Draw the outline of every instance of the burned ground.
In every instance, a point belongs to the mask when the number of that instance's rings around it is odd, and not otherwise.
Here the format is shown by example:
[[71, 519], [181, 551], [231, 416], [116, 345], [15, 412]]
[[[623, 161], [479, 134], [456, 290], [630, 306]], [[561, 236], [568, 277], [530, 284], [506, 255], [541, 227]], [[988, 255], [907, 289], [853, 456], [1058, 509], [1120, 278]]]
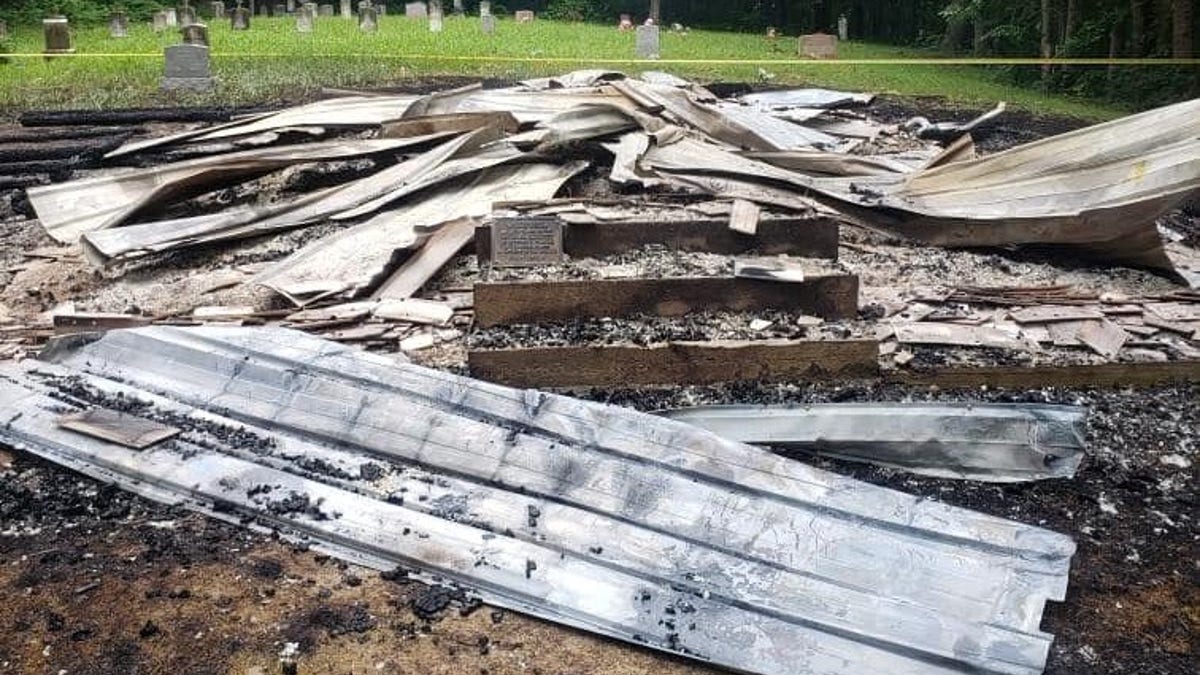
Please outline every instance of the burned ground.
[[[288, 643], [299, 644], [299, 672], [558, 673], [664, 673], [709, 672], [701, 666], [490, 608], [473, 611], [454, 598], [398, 575], [369, 572], [274, 538], [152, 503], [16, 452], [0, 474], [0, 657], [0, 672], [273, 674]], [[1002, 486], [914, 477], [900, 472], [811, 458], [804, 461], [863, 480], [1072, 535], [1078, 545], [1066, 603], [1048, 603], [1042, 629], [1056, 636], [1046, 673], [1068, 674], [1102, 672], [1174, 675], [1193, 672], [1200, 632], [1200, 574], [1195, 522], [1200, 386], [1105, 390], [952, 390], [848, 383], [704, 387], [582, 392], [586, 397], [646, 410], [694, 404], [892, 400], [1029, 401], [1089, 405], [1088, 459], [1075, 479]], [[112, 272], [96, 272], [70, 248], [54, 246], [34, 220], [20, 191], [0, 198], [0, 306], [25, 321], [68, 301], [88, 310], [174, 315], [199, 304], [279, 307], [279, 300], [261, 289], [229, 287], [336, 227], [322, 225], [232, 246], [197, 249], [130, 264], [118, 285]], [[980, 270], [991, 279], [1036, 281], [1040, 269], [1088, 283], [1115, 278], [1126, 288], [1160, 291], [1169, 286], [1162, 278], [1131, 270], [1102, 270], [1034, 257], [894, 246], [888, 239], [866, 232], [844, 236], [843, 262], [880, 282], [898, 267], [907, 275], [941, 280]], [[469, 339], [485, 346], [563, 342], [644, 342], [751, 335], [746, 318], [716, 315], [657, 322], [586, 322], [553, 328], [532, 326], [474, 333]], [[1077, 120], [1044, 119], [1018, 113], [979, 146], [987, 152], [1080, 126]], [[933, 118], [967, 119], [977, 112], [942, 108], [929, 101], [880, 101], [871, 110], [882, 119], [897, 123], [919, 112]], [[453, 342], [420, 355], [422, 362], [461, 370], [464, 346]], [[855, 322], [812, 330], [771, 314], [781, 337], [809, 336], [812, 331], [868, 331]], [[441, 279], [449, 289], [478, 278], [480, 267], [469, 255]], [[1169, 216], [1172, 228], [1195, 239], [1197, 218], [1181, 212]], [[320, 176], [298, 173], [288, 189], [305, 190], [323, 184]], [[600, 173], [572, 181], [569, 189], [587, 193]], [[916, 362], [943, 360], [945, 353], [917, 349]], [[974, 362], [1003, 361], [1012, 355], [974, 353]], [[440, 81], [422, 85], [422, 92], [446, 87]], [[37, 248], [47, 256], [31, 260], [26, 254]]]

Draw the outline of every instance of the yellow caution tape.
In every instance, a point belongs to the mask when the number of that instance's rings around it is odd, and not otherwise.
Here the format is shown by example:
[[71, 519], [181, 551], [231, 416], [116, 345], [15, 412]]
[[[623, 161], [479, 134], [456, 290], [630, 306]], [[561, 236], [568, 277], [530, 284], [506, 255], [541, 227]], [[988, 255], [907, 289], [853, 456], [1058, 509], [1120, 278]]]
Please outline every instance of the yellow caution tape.
[[[650, 60], [631, 58], [481, 56], [420, 54], [344, 53], [237, 53], [213, 52], [213, 59], [230, 58], [244, 59], [269, 58], [360, 58], [378, 60], [410, 60], [509, 63], [548, 63], [630, 64], [649, 65], [802, 66], [1044, 66], [1200, 66], [1200, 58], [1182, 59], [1164, 58], [935, 58], [893, 59], [831, 59], [825, 60], [793, 59], [664, 59]], [[26, 53], [0, 54], [0, 58], [150, 58], [163, 59], [163, 53], [75, 53], [62, 54]]]

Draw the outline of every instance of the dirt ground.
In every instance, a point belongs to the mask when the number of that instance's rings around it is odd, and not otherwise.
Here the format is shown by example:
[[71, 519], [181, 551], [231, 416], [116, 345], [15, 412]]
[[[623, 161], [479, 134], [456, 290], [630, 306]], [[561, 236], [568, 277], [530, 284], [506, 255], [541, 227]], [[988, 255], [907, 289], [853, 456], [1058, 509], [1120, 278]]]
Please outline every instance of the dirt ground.
[[[358, 568], [279, 540], [135, 497], [0, 447], [0, 673], [89, 674], [163, 673], [265, 675], [288, 672], [279, 655], [294, 652], [297, 673], [639, 674], [712, 672], [700, 665], [487, 607], [384, 573]], [[1122, 390], [945, 391], [864, 383], [761, 385], [751, 383], [719, 387], [577, 392], [583, 396], [646, 410], [705, 403], [907, 400], [1026, 401], [1082, 404], [1090, 407], [1088, 457], [1075, 479], [1006, 486], [912, 477], [902, 472], [806, 458], [818, 465], [856, 478], [1064, 532], [1079, 543], [1066, 603], [1048, 603], [1042, 629], [1056, 636], [1046, 673], [1061, 674], [1122, 673], [1155, 675], [1194, 674], [1200, 633], [1200, 547], [1197, 532], [1197, 465], [1200, 461], [1200, 385]], [[245, 244], [177, 255], [121, 270], [122, 276], [94, 271], [67, 248], [55, 247], [50, 262], [30, 262], [25, 253], [51, 244], [28, 214], [19, 192], [0, 196], [0, 312], [25, 320], [69, 301], [82, 310], [169, 313], [202, 304], [276, 307], [280, 301], [261, 290], [224, 287], [330, 230], [320, 226]], [[1029, 279], [1039, 264], [993, 254], [929, 251], [900, 260], [888, 246], [871, 241], [877, 253], [845, 255], [842, 262], [868, 278], [900, 263], [932, 279], [984, 270], [998, 279]], [[1077, 121], [1034, 118], [1017, 113], [979, 147], [987, 151], [1080, 126]], [[882, 119], [898, 121], [918, 110], [929, 116], [968, 118], [974, 113], [922, 102], [882, 101], [872, 111]], [[1112, 270], [1107, 283], [1129, 289], [1162, 289], [1165, 281], [1142, 273]], [[1088, 285], [1106, 273], [1072, 266], [1054, 277]], [[461, 345], [432, 353], [424, 358], [440, 364], [461, 365]], [[501, 345], [513, 336], [483, 335]], [[1181, 228], [1194, 226], [1196, 219], [1183, 217]]]

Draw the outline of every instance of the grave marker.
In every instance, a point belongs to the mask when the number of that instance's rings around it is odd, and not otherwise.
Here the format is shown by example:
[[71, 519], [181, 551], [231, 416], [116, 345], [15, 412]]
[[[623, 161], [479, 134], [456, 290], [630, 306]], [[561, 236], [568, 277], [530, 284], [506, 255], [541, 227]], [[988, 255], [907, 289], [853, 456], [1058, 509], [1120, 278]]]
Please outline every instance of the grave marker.
[[387, 15], [387, 7], [386, 2], [381, 2], [380, 4], [375, 6], [377, 14], [377, 19]]
[[318, 8], [318, 16], [323, 17], [334, 17], [334, 6], [331, 4], [321, 4]]
[[276, 4], [273, 9], [272, 17], [282, 17], [288, 14], [287, 7], [282, 4]]
[[155, 33], [160, 33], [167, 29], [167, 16], [165, 11], [158, 11], [153, 14], [152, 19], [152, 28]]
[[517, 23], [529, 23], [535, 21], [535, 13], [531, 10], [519, 10], [515, 12], [515, 19]]
[[49, 56], [74, 53], [75, 49], [71, 45], [71, 37], [68, 19], [63, 16], [59, 15], [49, 17], [43, 20], [45, 48], [44, 53]]
[[802, 35], [799, 39], [799, 53], [801, 57], [816, 59], [837, 59], [837, 36], [821, 33], [816, 34]]
[[308, 4], [301, 6], [299, 11], [295, 14], [296, 26], [297, 31], [303, 33], [312, 33], [314, 18], [309, 9]]
[[179, 26], [178, 14], [175, 8], [168, 8], [163, 10], [165, 13], [166, 27], [170, 28]]
[[286, 11], [289, 15], [296, 11], [295, 0], [287, 0], [286, 5]]
[[621, 31], [629, 31], [634, 29], [631, 14], [620, 14], [619, 17], [618, 29]]
[[185, 27], [197, 22], [197, 18], [195, 10], [185, 0], [183, 5], [177, 9], [177, 14], [180, 25]]
[[487, 16], [492, 14], [491, 9], [491, 4], [490, 0], [481, 0], [479, 6], [480, 16]]
[[352, 0], [340, 0], [340, 13], [342, 17], [348, 19], [353, 18], [353, 11]]
[[124, 12], [118, 11], [113, 13], [110, 17], [109, 25], [111, 38], [123, 38], [128, 37], [128, 20], [127, 16]]
[[636, 28], [636, 57], [644, 59], [658, 59], [660, 56], [660, 30], [658, 25], [641, 25]]
[[496, 17], [490, 14], [486, 14], [481, 16], [481, 24], [482, 32], [487, 35], [493, 35], [496, 30]]
[[845, 14], [841, 14], [838, 18], [837, 23], [838, 37], [840, 41], [844, 41], [848, 40], [848, 20]]
[[491, 241], [492, 261], [495, 265], [505, 267], [525, 267], [560, 263], [564, 260], [563, 247], [562, 222], [556, 217], [527, 217], [525, 218], [500, 218], [495, 220], [491, 227]]
[[459, 17], [463, 16], [465, 12], [464, 7], [463, 0], [453, 0], [452, 10], [454, 15]]
[[224, 18], [226, 14], [224, 2], [211, 2], [210, 11], [213, 19], [219, 19]]
[[405, 14], [407, 18], [414, 19], [422, 19], [427, 18], [429, 14], [427, 6], [425, 2], [410, 2], [405, 4]]
[[165, 50], [166, 60], [162, 88], [166, 91], [184, 90], [195, 91], [209, 91], [213, 85], [209, 62], [209, 47], [198, 44], [181, 44], [169, 46]]
[[374, 32], [377, 30], [378, 18], [375, 7], [367, 0], [363, 0], [359, 5], [359, 27], [362, 32]]
[[441, 32], [443, 29], [443, 12], [440, 0], [433, 0], [429, 6], [429, 30], [432, 32]]
[[239, 4], [231, 13], [231, 24], [232, 30], [248, 30], [250, 25], [251, 11], [247, 8], [243, 7]]
[[207, 29], [207, 25], [200, 23], [194, 23], [183, 26], [181, 29], [182, 39], [184, 44], [188, 44], [208, 46], [209, 44]]

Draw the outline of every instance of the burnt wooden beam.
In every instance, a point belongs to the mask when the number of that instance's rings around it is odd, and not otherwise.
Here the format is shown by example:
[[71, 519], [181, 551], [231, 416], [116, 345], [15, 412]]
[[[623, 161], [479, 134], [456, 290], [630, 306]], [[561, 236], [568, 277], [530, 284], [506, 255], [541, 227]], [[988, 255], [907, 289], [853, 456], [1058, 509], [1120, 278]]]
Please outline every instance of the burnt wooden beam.
[[[730, 229], [728, 219], [683, 220], [679, 221], [618, 221], [587, 223], [563, 223], [563, 252], [573, 257], [597, 257], [620, 254], [636, 250], [651, 244], [659, 244], [675, 250], [735, 254], [755, 252], [765, 255], [792, 255], [800, 257], [836, 259], [838, 252], [839, 221], [832, 217], [765, 219], [759, 220], [756, 235], [746, 235]], [[482, 226], [476, 236], [476, 252], [482, 261], [491, 261], [491, 227]]]
[[472, 350], [467, 354], [471, 376], [509, 386], [539, 388], [610, 387], [703, 384], [740, 381], [776, 382], [813, 379], [826, 380], [870, 378], [878, 374], [878, 342], [874, 340], [838, 340], [816, 341], [764, 340], [752, 341], [683, 342], [649, 346], [626, 345], [545, 347]]
[[1097, 387], [1146, 386], [1195, 383], [1200, 382], [1200, 360], [1139, 363], [1111, 363], [1090, 365], [958, 367], [934, 369], [920, 372], [897, 371], [886, 374], [883, 379], [889, 382], [911, 385], [936, 386], [943, 388], [976, 388], [984, 386], [1014, 389], [1038, 389], [1046, 387], [1067, 387], [1076, 388]]
[[702, 310], [748, 312], [768, 310], [797, 311], [831, 320], [853, 318], [857, 314], [858, 276], [846, 274], [813, 274], [798, 282], [785, 283], [732, 277], [706, 277], [639, 279], [617, 279], [479, 283], [474, 286], [476, 321], [482, 327], [502, 325], [564, 321], [584, 317], [598, 318], [643, 315], [674, 317]]
[[17, 118], [20, 124], [27, 127], [65, 126], [92, 126], [101, 125], [116, 126], [139, 125], [154, 122], [228, 122], [236, 116], [269, 111], [277, 108], [259, 106], [242, 108], [222, 107], [183, 107], [141, 108], [106, 110], [67, 110], [31, 111], [23, 113]]

